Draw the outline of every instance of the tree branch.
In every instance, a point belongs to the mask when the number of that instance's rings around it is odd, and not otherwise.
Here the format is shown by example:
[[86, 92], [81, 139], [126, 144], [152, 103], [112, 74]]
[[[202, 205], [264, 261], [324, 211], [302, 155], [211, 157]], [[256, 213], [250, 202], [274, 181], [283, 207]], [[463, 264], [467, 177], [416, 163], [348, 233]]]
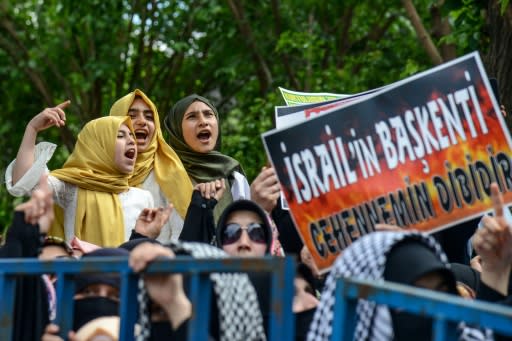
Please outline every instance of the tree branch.
[[[299, 90], [299, 82], [295, 75], [294, 71], [291, 65], [290, 56], [286, 53], [280, 53], [282, 60], [283, 65], [287, 74], [292, 87]], [[275, 19], [274, 24], [276, 40], [279, 40], [282, 32], [281, 23], [281, 17], [279, 8], [280, 6], [279, 0], [272, 0], [271, 2], [272, 8], [272, 12]]]
[[501, 5], [498, 0], [493, 0], [488, 2], [487, 13], [488, 17], [486, 21], [490, 39], [489, 49], [486, 55], [482, 57], [489, 76], [497, 78], [498, 82], [501, 102], [505, 107], [508, 113], [506, 119], [509, 125], [512, 123], [512, 97], [507, 94], [512, 93], [512, 82], [510, 82], [512, 74], [512, 63], [509, 62], [512, 58], [512, 4], [509, 5], [503, 14], [501, 12]]
[[132, 72], [129, 84], [130, 89], [134, 88], [137, 79], [140, 75], [141, 65], [143, 65], [144, 59], [144, 54], [145, 44], [144, 40], [146, 32], [147, 8], [145, 2], [142, 5], [140, 31], [138, 39], [137, 53], [136, 54], [138, 57], [134, 58], [135, 62], [132, 69]]
[[[442, 39], [442, 38], [451, 34], [451, 27], [447, 18], [443, 17], [442, 14], [441, 8], [445, 1], [442, 0], [437, 3], [433, 5], [430, 10], [432, 21], [432, 36], [438, 41]], [[440, 46], [440, 50], [442, 57], [444, 61], [455, 59], [457, 56], [456, 48], [455, 44], [442, 43]]]
[[[162, 87], [170, 90], [174, 82], [175, 77], [180, 69], [184, 59], [185, 51], [180, 51], [173, 54], [169, 62], [163, 63], [161, 67], [158, 71], [155, 78], [154, 83], [155, 85], [162, 81]], [[179, 40], [185, 42], [189, 40], [193, 31], [194, 23], [194, 17], [193, 13], [189, 13], [188, 20], [180, 36]], [[172, 99], [167, 96], [164, 105], [169, 105]], [[196, 7], [196, 2], [194, 1], [190, 6], [191, 9]]]
[[232, 0], [228, 0], [228, 3], [237, 24], [239, 30], [246, 44], [249, 48], [255, 64], [260, 85], [260, 92], [262, 95], [266, 93], [272, 83], [272, 78], [270, 70], [266, 62], [263, 57], [259, 52], [253, 36], [251, 28], [245, 16], [243, 7], [240, 2]]
[[443, 60], [439, 52], [433, 42], [430, 36], [426, 30], [412, 2], [412, 0], [402, 0], [402, 4], [403, 4], [410, 21], [414, 28], [420, 41], [421, 46], [422, 45], [433, 64], [437, 65], [442, 64]]
[[124, 84], [128, 66], [127, 63], [130, 44], [129, 43], [130, 39], [133, 29], [133, 21], [136, 10], [135, 11], [137, 0], [132, 1], [131, 9], [130, 18], [127, 31], [125, 36], [127, 37], [125, 41], [120, 42], [120, 44], [124, 44], [125, 47], [123, 64], [121, 72], [118, 74], [116, 82], [116, 98], [121, 97], [124, 93]]
[[344, 64], [344, 57], [349, 49], [350, 45], [350, 39], [349, 30], [351, 26], [354, 12], [354, 6], [349, 6], [343, 13], [342, 17], [340, 19], [341, 25], [342, 25], [339, 36], [339, 39], [337, 43], [338, 47], [336, 58], [337, 59], [336, 64], [336, 68], [341, 69]]
[[[54, 99], [49, 86], [42, 75], [35, 69], [29, 66], [30, 57], [27, 48], [19, 38], [16, 33], [13, 22], [5, 15], [0, 16], [0, 27], [8, 34], [4, 35], [0, 35], [0, 44], [8, 54], [11, 60], [14, 65], [25, 64], [22, 68], [23, 72], [24, 72], [41, 95], [46, 106], [51, 107], [55, 105]], [[73, 149], [75, 141], [74, 137], [67, 125], [58, 130], [60, 131], [61, 139], [69, 151]], [[1, 5], [3, 13], [6, 13], [3, 1], [0, 5]], [[9, 41], [6, 37], [10, 37], [14, 42]]]
[[[151, 61], [153, 57], [154, 51], [154, 47], [153, 45], [155, 41], [157, 29], [155, 29], [155, 24], [157, 21], [156, 12], [157, 14], [157, 4], [155, 0], [151, 0], [151, 11], [149, 16], [151, 21], [151, 26], [149, 29], [149, 36], [147, 45], [146, 52], [145, 60]], [[144, 89], [151, 93], [149, 86], [152, 82], [151, 81], [153, 73], [153, 68], [150, 66], [145, 69], [146, 74], [144, 78]]]

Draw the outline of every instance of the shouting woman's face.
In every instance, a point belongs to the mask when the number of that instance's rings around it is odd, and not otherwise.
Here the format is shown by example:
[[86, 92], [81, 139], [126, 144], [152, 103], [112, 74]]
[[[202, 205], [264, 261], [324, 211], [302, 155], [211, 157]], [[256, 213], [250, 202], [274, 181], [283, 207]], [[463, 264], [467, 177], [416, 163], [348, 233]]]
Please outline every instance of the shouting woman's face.
[[183, 117], [182, 125], [183, 137], [187, 145], [196, 152], [203, 153], [207, 153], [214, 150], [216, 145], [219, 131], [217, 118], [213, 110], [206, 104], [200, 101], [194, 101], [187, 109]]

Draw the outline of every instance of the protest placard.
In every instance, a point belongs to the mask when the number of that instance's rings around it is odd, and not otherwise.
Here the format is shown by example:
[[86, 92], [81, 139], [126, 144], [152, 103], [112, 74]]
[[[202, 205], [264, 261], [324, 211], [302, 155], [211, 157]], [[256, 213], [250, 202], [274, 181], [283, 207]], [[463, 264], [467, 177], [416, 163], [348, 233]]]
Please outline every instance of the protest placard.
[[279, 88], [282, 96], [287, 106], [302, 105], [300, 104], [314, 103], [328, 101], [348, 97], [351, 95], [328, 93], [315, 93], [301, 92], [290, 90], [280, 87]]
[[267, 153], [276, 171], [296, 226], [305, 244], [309, 249], [319, 269], [326, 271], [341, 251], [359, 236], [373, 231], [376, 223], [393, 223], [403, 227], [431, 232], [440, 230], [476, 217], [490, 208], [489, 188], [491, 182], [497, 182], [504, 194], [505, 202], [512, 202], [512, 179], [511, 140], [478, 54], [473, 53], [386, 87], [381, 90], [316, 117], [290, 127], [264, 133], [263, 139]]
[[[304, 121], [308, 119], [327, 112], [335, 108], [340, 108], [351, 102], [368, 96], [379, 89], [375, 89], [354, 95], [335, 95], [340, 97], [339, 98], [328, 100], [328, 101], [299, 104], [291, 106], [281, 106], [275, 107], [275, 116], [274, 120], [276, 128], [284, 128]], [[323, 96], [329, 93], [305, 93], [293, 92], [297, 94], [302, 94], [302, 100], [324, 99]], [[281, 193], [281, 208], [285, 210], [289, 210], [289, 208], [283, 193]], [[280, 88], [284, 98], [286, 91], [290, 92], [292, 91]]]
[[[338, 95], [343, 97], [326, 101], [310, 103], [299, 104], [292, 106], [279, 106], [275, 107], [275, 128], [281, 128], [291, 126], [321, 114], [331, 111], [336, 108], [340, 108], [354, 101], [369, 97], [373, 93], [379, 89], [376, 89], [353, 95]], [[303, 94], [320, 95], [323, 93], [305, 93]]]

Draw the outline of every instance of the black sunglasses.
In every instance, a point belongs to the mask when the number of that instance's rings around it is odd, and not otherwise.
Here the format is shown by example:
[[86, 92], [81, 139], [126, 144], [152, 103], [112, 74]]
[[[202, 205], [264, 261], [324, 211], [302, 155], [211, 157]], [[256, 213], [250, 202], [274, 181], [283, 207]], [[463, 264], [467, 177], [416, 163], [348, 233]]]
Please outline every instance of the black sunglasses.
[[247, 231], [249, 237], [253, 242], [265, 244], [266, 243], [265, 232], [263, 226], [259, 223], [250, 223], [247, 227], [243, 227], [239, 224], [235, 223], [231, 223], [225, 226], [223, 232], [222, 245], [227, 245], [232, 244], [236, 242], [240, 239], [243, 230]]

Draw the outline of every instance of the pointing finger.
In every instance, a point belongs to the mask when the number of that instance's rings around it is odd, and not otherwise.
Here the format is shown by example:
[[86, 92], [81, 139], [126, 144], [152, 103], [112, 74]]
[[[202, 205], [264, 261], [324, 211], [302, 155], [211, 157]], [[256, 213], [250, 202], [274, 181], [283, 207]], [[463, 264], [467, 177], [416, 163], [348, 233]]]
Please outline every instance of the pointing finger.
[[495, 217], [499, 218], [503, 218], [504, 212], [503, 214], [504, 206], [503, 196], [499, 189], [498, 185], [496, 183], [492, 183], [491, 186], [491, 199], [495, 215]]
[[67, 100], [57, 105], [56, 108], [63, 109], [64, 109], [69, 106], [71, 102], [70, 100]]

